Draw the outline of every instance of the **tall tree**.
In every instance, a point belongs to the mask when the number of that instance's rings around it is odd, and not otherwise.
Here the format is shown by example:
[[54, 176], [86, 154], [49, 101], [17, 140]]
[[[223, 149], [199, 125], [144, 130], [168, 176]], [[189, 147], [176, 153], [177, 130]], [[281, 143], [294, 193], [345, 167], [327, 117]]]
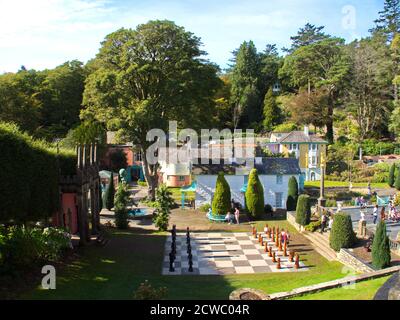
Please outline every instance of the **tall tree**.
[[266, 95], [264, 100], [263, 117], [264, 118], [263, 123], [264, 130], [268, 132], [272, 131], [280, 122], [282, 117], [280, 107], [279, 107], [273, 92], [272, 89], [269, 89]]
[[391, 69], [390, 52], [382, 37], [376, 36], [374, 37], [356, 41], [349, 46], [349, 52], [351, 64], [351, 79], [348, 87], [346, 101], [347, 108], [354, 117], [358, 125], [360, 141], [366, 138], [374, 136], [382, 137], [384, 132], [388, 130], [389, 119], [392, 107], [392, 74]]
[[121, 29], [107, 36], [96, 58], [96, 71], [89, 76], [86, 83], [83, 102], [86, 108], [82, 114], [83, 118], [94, 118], [101, 122], [108, 124], [109, 128], [117, 129], [122, 136], [131, 141], [141, 149], [143, 156], [143, 165], [145, 177], [149, 187], [149, 198], [154, 200], [158, 179], [157, 174], [158, 164], [149, 163], [146, 151], [155, 141], [147, 141], [146, 136], [151, 129], [158, 128], [167, 131], [169, 120], [177, 120], [180, 125], [184, 126], [188, 125], [195, 129], [211, 120], [209, 116], [214, 106], [214, 98], [221, 81], [217, 76], [218, 68], [200, 57], [206, 54], [200, 48], [200, 39], [191, 33], [169, 21], [160, 21], [156, 20], [140, 25], [135, 30], [127, 29]]
[[340, 103], [340, 98], [343, 93], [343, 90], [348, 77], [349, 65], [349, 61], [344, 49], [344, 40], [340, 38], [328, 38], [306, 46], [301, 47], [286, 58], [283, 66], [280, 70], [280, 76], [286, 77], [294, 87], [301, 88], [307, 87], [308, 92], [311, 96], [312, 87], [322, 91], [326, 94], [327, 103], [321, 107], [321, 113], [326, 114], [325, 122], [326, 128], [326, 137], [329, 142], [333, 142], [333, 114], [334, 110]]
[[330, 36], [323, 32], [324, 26], [317, 26], [307, 23], [304, 27], [300, 28], [296, 36], [293, 36], [290, 38], [292, 42], [290, 49], [283, 48], [283, 51], [290, 53], [292, 53], [301, 47], [310, 45], [327, 38]]
[[373, 32], [381, 32], [386, 35], [387, 41], [391, 42], [396, 34], [400, 31], [400, 0], [384, 0], [384, 6], [383, 10], [379, 12], [379, 18], [374, 21], [376, 25], [374, 29], [370, 30]]
[[253, 41], [243, 42], [238, 50], [234, 51], [234, 64], [230, 72], [231, 88], [231, 94], [232, 102], [235, 107], [235, 111], [234, 116], [236, 116], [236, 125], [240, 120], [240, 124], [244, 127], [248, 126], [253, 123], [258, 121], [261, 117], [262, 112], [261, 105], [262, 99], [260, 91], [261, 69], [261, 60]]

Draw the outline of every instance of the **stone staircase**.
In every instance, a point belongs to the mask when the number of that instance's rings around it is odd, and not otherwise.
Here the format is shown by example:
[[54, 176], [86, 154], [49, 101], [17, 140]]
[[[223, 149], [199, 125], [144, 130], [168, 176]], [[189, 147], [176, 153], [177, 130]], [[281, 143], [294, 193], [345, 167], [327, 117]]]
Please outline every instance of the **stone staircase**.
[[322, 234], [318, 231], [313, 233], [305, 231], [306, 232], [302, 233], [312, 244], [315, 250], [329, 261], [333, 261], [337, 260], [337, 256], [336, 252], [332, 249], [330, 248], [329, 243], [329, 232], [324, 232], [326, 233]]

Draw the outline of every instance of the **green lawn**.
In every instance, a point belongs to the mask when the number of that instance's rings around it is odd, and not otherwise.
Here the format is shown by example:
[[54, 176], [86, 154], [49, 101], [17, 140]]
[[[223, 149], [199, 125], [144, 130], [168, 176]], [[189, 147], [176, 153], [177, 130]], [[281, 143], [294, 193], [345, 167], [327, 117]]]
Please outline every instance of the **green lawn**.
[[345, 288], [337, 288], [323, 291], [316, 293], [293, 298], [293, 300], [372, 300], [378, 290], [391, 276], [388, 276], [355, 284], [354, 288], [349, 287]]
[[[38, 287], [30, 292], [25, 294], [20, 298], [29, 299], [131, 299], [134, 291], [146, 278], [154, 286], [167, 286], [169, 299], [227, 299], [230, 293], [237, 288], [247, 287], [261, 289], [268, 293], [272, 293], [289, 290], [303, 286], [336, 279], [344, 276], [341, 263], [335, 262], [329, 262], [312, 250], [301, 253], [302, 260], [310, 267], [310, 271], [298, 273], [275, 273], [255, 275], [205, 276], [161, 276], [161, 269], [165, 234], [147, 231], [140, 229], [124, 231], [111, 230], [111, 240], [104, 248], [93, 245], [83, 248], [79, 252], [80, 258], [57, 273], [57, 290], [43, 290]], [[259, 226], [263, 226], [266, 222], [260, 222]]]
[[[325, 181], [325, 188], [344, 187], [349, 187], [349, 182], [341, 181]], [[320, 181], [306, 181], [304, 185], [305, 185], [305, 188], [319, 188], [320, 186]], [[389, 188], [388, 184], [386, 183], [371, 183], [371, 188]], [[353, 187], [365, 187], [365, 189], [368, 185], [368, 183], [352, 183]]]

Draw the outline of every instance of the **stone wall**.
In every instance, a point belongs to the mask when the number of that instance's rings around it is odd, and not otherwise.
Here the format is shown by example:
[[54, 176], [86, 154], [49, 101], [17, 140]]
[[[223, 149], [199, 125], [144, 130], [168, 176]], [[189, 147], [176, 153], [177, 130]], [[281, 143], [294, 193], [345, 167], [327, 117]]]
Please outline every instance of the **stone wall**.
[[300, 225], [296, 222], [296, 212], [294, 211], [288, 211], [287, 214], [287, 221], [292, 225], [299, 231], [301, 232], [304, 231], [304, 227]]
[[347, 249], [341, 249], [339, 253], [337, 255], [338, 260], [347, 266], [348, 266], [352, 268], [358, 272], [365, 273], [367, 273], [375, 271], [375, 270], [359, 259], [354, 255]]

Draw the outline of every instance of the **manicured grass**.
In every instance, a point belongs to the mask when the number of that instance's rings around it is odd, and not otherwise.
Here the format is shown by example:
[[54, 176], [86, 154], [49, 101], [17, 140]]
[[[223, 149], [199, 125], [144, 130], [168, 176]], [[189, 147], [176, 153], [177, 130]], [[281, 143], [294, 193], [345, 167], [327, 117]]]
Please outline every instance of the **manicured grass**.
[[[136, 229], [122, 232], [111, 228], [111, 240], [104, 248], [93, 245], [83, 248], [79, 252], [80, 258], [57, 273], [57, 290], [42, 290], [38, 287], [20, 297], [27, 299], [131, 299], [135, 291], [141, 282], [147, 280], [155, 287], [162, 286], [168, 288], [168, 299], [227, 299], [230, 293], [237, 288], [247, 287], [261, 289], [268, 293], [291, 290], [295, 288], [327, 281], [343, 277], [342, 266], [339, 262], [329, 262], [313, 250], [306, 250], [300, 252], [302, 261], [309, 267], [310, 271], [298, 273], [274, 273], [254, 275], [204, 276], [161, 276], [161, 268], [166, 234]], [[285, 226], [286, 221], [269, 222], [270, 225], [277, 224], [288, 229], [294, 234], [295, 230], [289, 226]], [[263, 227], [267, 222], [258, 222], [259, 228]]]
[[[325, 181], [325, 188], [344, 187], [349, 187], [349, 182], [343, 181]], [[305, 182], [305, 188], [319, 188], [320, 186], [320, 181], [309, 181]], [[381, 189], [382, 188], [384, 189], [389, 187], [387, 183], [371, 183], [371, 188], [377, 188]], [[361, 188], [363, 187], [367, 188], [368, 184], [369, 183], [352, 183], [353, 187], [357, 188]]]
[[351, 287], [337, 288], [323, 291], [316, 293], [293, 298], [293, 300], [372, 300], [378, 290], [391, 276], [371, 280], [362, 282], [355, 284], [355, 288]]
[[[180, 203], [182, 194], [181, 189], [182, 188], [175, 188], [169, 187], [168, 189], [172, 194], [173, 199], [178, 202]], [[185, 194], [185, 198], [188, 199], [195, 199], [195, 192], [186, 192]]]

